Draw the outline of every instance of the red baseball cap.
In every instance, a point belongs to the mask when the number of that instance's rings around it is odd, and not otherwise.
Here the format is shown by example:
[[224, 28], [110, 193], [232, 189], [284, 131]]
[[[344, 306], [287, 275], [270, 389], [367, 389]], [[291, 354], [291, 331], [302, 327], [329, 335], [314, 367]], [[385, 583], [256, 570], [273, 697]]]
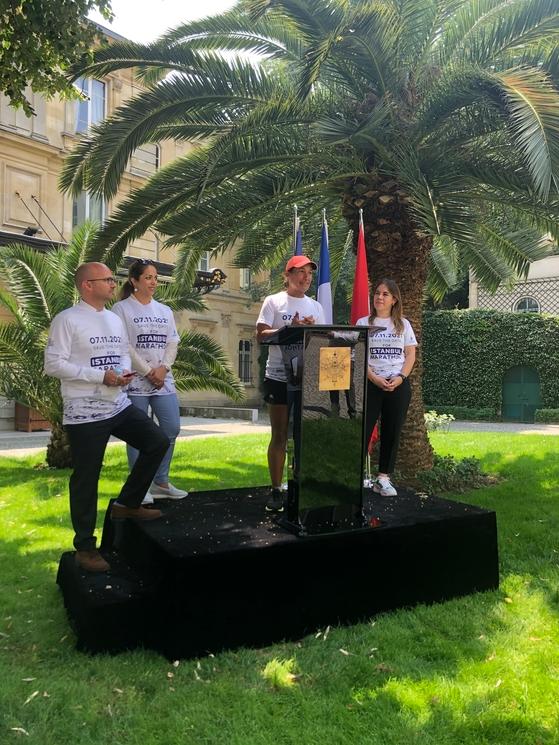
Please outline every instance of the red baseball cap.
[[294, 268], [300, 268], [309, 264], [313, 270], [317, 270], [317, 265], [312, 260], [305, 256], [301, 255], [293, 255], [288, 261], [286, 265], [285, 270], [287, 272]]

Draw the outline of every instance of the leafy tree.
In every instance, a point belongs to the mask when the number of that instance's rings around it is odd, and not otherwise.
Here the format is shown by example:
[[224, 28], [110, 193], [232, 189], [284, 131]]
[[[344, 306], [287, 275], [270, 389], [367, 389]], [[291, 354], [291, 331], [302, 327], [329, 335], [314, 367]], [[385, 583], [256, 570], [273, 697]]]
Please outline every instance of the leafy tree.
[[[76, 148], [66, 165], [61, 184], [67, 190], [114, 196], [131, 153], [141, 144], [167, 137], [198, 141], [201, 146], [162, 169], [118, 207], [100, 235], [101, 244], [116, 254], [153, 224], [194, 261], [198, 252], [212, 245], [218, 252], [238, 241], [237, 264], [257, 269], [272, 266], [289, 251], [291, 207], [296, 202], [306, 224], [320, 219], [321, 208], [328, 208], [336, 264], [348, 226], [357, 234], [359, 208], [363, 210], [370, 277], [392, 276], [402, 288], [405, 312], [421, 339], [421, 308], [426, 289], [439, 298], [455, 282], [459, 266], [473, 267], [479, 281], [493, 288], [548, 252], [550, 238], [558, 237], [559, 71], [559, 0], [245, 0], [229, 13], [180, 26], [149, 46], [121, 43], [96, 53], [94, 62], [75, 73], [101, 76], [121, 68], [136, 67], [149, 89], [120, 109]], [[409, 474], [429, 467], [433, 459], [423, 423], [420, 359], [412, 383], [414, 391], [399, 463]]]
[[[0, 247], [0, 270], [5, 288], [0, 290], [0, 304], [11, 313], [11, 321], [0, 324], [0, 394], [18, 401], [35, 409], [52, 424], [52, 435], [47, 451], [47, 464], [56, 467], [69, 467], [71, 463], [68, 444], [62, 425], [62, 405], [59, 382], [43, 373], [43, 355], [52, 318], [61, 311], [77, 302], [79, 296], [73, 282], [77, 266], [86, 261], [105, 261], [114, 272], [117, 266], [109, 261], [95, 243], [97, 228], [91, 224], [86, 224], [75, 232], [69, 245], [44, 253], [20, 244]], [[173, 369], [177, 390], [216, 390], [238, 401], [243, 397], [243, 387], [229, 367], [226, 356], [218, 344], [204, 334], [182, 331], [176, 363]], [[195, 291], [177, 283], [161, 286], [156, 296], [175, 310], [203, 310], [204, 306]]]
[[85, 18], [91, 9], [97, 8], [105, 18], [111, 19], [111, 0], [0, 0], [0, 91], [6, 95], [13, 106], [21, 106], [29, 117], [34, 111], [25, 96], [25, 88], [29, 84], [34, 91], [49, 96], [56, 94], [75, 95], [75, 91], [65, 74], [69, 67], [90, 51], [99, 30]]

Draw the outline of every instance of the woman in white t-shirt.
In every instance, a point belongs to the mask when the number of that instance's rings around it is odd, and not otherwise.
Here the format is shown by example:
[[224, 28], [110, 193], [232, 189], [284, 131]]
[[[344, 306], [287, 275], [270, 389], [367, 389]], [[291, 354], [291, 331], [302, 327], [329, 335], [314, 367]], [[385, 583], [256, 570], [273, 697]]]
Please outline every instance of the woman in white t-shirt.
[[[298, 254], [290, 258], [285, 267], [285, 290], [265, 298], [256, 323], [258, 341], [263, 341], [285, 326], [325, 324], [322, 305], [305, 295], [312, 281], [314, 271], [318, 266], [307, 257]], [[283, 510], [283, 495], [281, 487], [286, 454], [288, 425], [287, 377], [286, 368], [290, 355], [296, 357], [298, 351], [293, 344], [293, 350], [275, 345], [269, 345], [264, 382], [264, 400], [268, 403], [271, 427], [271, 438], [268, 449], [268, 463], [272, 486], [266, 509], [270, 511], [279, 512]]]
[[374, 289], [372, 314], [369, 319], [360, 319], [359, 324], [384, 327], [381, 331], [369, 335], [368, 345], [369, 349], [366, 421], [367, 441], [380, 415], [380, 449], [378, 474], [373, 484], [373, 491], [385, 496], [393, 496], [397, 493], [390, 479], [395, 464], [401, 431], [405, 420], [411, 397], [411, 389], [408, 379], [415, 362], [416, 337], [408, 320], [404, 318], [400, 291], [397, 284], [391, 279], [382, 279]]
[[[129, 267], [128, 278], [120, 293], [121, 300], [110, 309], [121, 318], [127, 330], [130, 343], [130, 354], [133, 370], [136, 374], [129, 385], [127, 393], [132, 403], [146, 413], [150, 406], [160, 427], [170, 440], [170, 444], [142, 504], [152, 504], [155, 499], [182, 499], [189, 493], [174, 486], [169, 480], [169, 471], [176, 438], [180, 431], [180, 419], [179, 404], [171, 368], [176, 357], [179, 338], [172, 310], [167, 306], [155, 300], [153, 296], [158, 284], [157, 269], [151, 260], [141, 259], [133, 262]], [[138, 458], [138, 451], [128, 445], [127, 451], [130, 470]]]

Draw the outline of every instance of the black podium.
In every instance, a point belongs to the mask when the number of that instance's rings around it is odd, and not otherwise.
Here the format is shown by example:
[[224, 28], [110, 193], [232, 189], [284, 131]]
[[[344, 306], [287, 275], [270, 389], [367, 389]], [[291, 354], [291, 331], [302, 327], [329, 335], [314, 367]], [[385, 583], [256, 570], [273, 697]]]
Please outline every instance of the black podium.
[[364, 415], [366, 402], [367, 344], [370, 327], [326, 326], [285, 326], [265, 342], [280, 345], [288, 382], [288, 403], [290, 410], [290, 423], [288, 443], [288, 489], [287, 514], [279, 520], [280, 524], [301, 536], [366, 528], [363, 512], [363, 488], [366, 439]]

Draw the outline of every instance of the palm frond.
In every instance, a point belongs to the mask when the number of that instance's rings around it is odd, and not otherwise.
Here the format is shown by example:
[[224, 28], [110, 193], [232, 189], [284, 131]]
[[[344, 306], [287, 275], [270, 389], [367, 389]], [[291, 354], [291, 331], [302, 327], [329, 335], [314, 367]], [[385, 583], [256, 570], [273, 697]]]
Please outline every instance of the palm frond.
[[0, 324], [0, 394], [36, 409], [49, 421], [61, 423], [62, 408], [58, 382], [43, 373], [43, 350], [46, 343], [46, 332], [38, 335], [34, 329], [29, 329], [15, 323]]
[[516, 276], [514, 271], [506, 260], [502, 258], [501, 252], [497, 250], [489, 243], [484, 241], [480, 235], [477, 241], [468, 242], [460, 245], [462, 258], [466, 265], [472, 268], [478, 281], [490, 291], [494, 291], [498, 288], [500, 284], [513, 280]]
[[53, 260], [51, 255], [39, 253], [31, 247], [21, 244], [12, 244], [0, 248], [0, 267], [6, 288], [11, 294], [17, 298], [17, 308], [16, 317], [35, 328], [40, 329], [48, 327], [52, 318], [52, 308], [56, 303], [58, 288], [58, 280], [53, 270]]
[[520, 69], [495, 74], [500, 82], [510, 116], [510, 126], [514, 140], [523, 155], [537, 192], [543, 199], [547, 199], [552, 183], [556, 181], [559, 164], [559, 128], [557, 118], [557, 113], [559, 106], [559, 94], [550, 84], [540, 70]]
[[147, 44], [136, 43], [127, 41], [114, 41], [105, 47], [96, 51], [93, 61], [75, 68], [70, 74], [70, 78], [74, 80], [82, 76], [101, 78], [119, 70], [138, 67], [140, 71], [140, 78], [148, 70], [156, 70], [158, 74], [165, 74], [172, 71], [182, 73], [198, 73], [203, 62], [204, 56], [190, 46], [172, 46], [160, 40]]
[[116, 194], [121, 177], [133, 152], [144, 143], [156, 140], [159, 135], [159, 126], [170, 121], [180, 122], [186, 118], [188, 124], [188, 114], [203, 106], [205, 117], [212, 110], [218, 112], [219, 120], [223, 122], [223, 111], [228, 111], [231, 122], [247, 108], [251, 108], [257, 102], [265, 102], [273, 95], [274, 83], [264, 71], [246, 62], [225, 62], [205, 59], [206, 70], [202, 68], [195, 74], [185, 74], [161, 82], [153, 89], [146, 91], [115, 111], [113, 115], [92, 130], [91, 135], [80, 142], [68, 158], [60, 179], [61, 188], [74, 194], [86, 188], [89, 192], [111, 198]]
[[550, 239], [536, 230], [528, 228], [513, 230], [508, 229], [503, 225], [499, 231], [497, 226], [486, 223], [482, 223], [479, 227], [479, 231], [484, 244], [490, 247], [495, 253], [500, 255], [517, 276], [526, 278], [530, 263], [547, 257], [552, 253], [554, 244]]
[[234, 374], [221, 347], [207, 335], [195, 332], [186, 331], [181, 333], [177, 356], [173, 369], [173, 373], [177, 389], [181, 391], [194, 390], [214, 390], [224, 394], [236, 402], [245, 399], [244, 387]]
[[157, 300], [169, 306], [175, 312], [185, 310], [199, 312], [206, 310], [206, 306], [198, 292], [190, 285], [188, 288], [184, 283], [178, 284], [174, 282], [160, 284], [157, 293]]
[[479, 64], [486, 65], [511, 49], [520, 48], [557, 32], [556, 16], [559, 9], [556, 0], [524, 0], [512, 2], [505, 0], [476, 0], [476, 2], [467, 2], [453, 15], [443, 29], [437, 46], [440, 54], [440, 64], [444, 65], [466, 60]]
[[[162, 36], [158, 41], [173, 47], [187, 46], [193, 49], [234, 52], [248, 53], [257, 56], [262, 56], [267, 59], [286, 58], [296, 60], [300, 58], [302, 47], [301, 41], [293, 31], [293, 25], [290, 20], [280, 13], [268, 11], [265, 21], [249, 17], [243, 9], [234, 8], [222, 14], [182, 24]], [[151, 81], [149, 77], [145, 81], [148, 85]]]
[[430, 269], [426, 288], [426, 292], [435, 300], [440, 302], [446, 293], [456, 285], [460, 254], [457, 244], [448, 236], [444, 235], [434, 236], [430, 259]]

